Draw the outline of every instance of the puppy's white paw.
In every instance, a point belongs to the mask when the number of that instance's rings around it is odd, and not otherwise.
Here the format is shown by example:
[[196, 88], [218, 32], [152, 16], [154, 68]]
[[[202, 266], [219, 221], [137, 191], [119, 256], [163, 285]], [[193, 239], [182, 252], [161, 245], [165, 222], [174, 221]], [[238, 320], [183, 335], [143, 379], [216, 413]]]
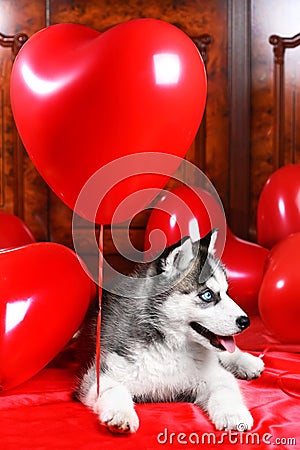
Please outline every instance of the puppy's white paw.
[[138, 430], [139, 426], [139, 419], [134, 409], [133, 408], [128, 410], [116, 410], [110, 409], [101, 411], [99, 415], [100, 422], [108, 428], [111, 432], [118, 433], [134, 433]]
[[99, 418], [101, 424], [106, 426], [111, 431], [115, 433], [135, 433], [139, 427], [139, 419], [135, 410], [132, 398], [126, 387], [109, 379], [104, 379], [100, 380], [100, 382], [103, 390], [101, 391], [100, 396], [97, 396], [97, 389], [96, 384], [92, 386], [85, 399], [84, 403], [92, 409]]
[[231, 430], [246, 431], [251, 429], [253, 425], [253, 420], [252, 416], [248, 410], [243, 404], [238, 407], [229, 407], [225, 409], [225, 407], [219, 411], [214, 414], [211, 418], [212, 422], [214, 423], [217, 430], [224, 430], [222, 429]]
[[248, 353], [241, 353], [236, 365], [236, 368], [234, 372], [235, 376], [241, 379], [246, 379], [248, 380], [258, 378], [264, 370], [264, 363], [261, 358], [255, 356]]
[[264, 364], [261, 358], [257, 357], [245, 352], [238, 351], [236, 354], [230, 354], [226, 352], [220, 355], [220, 361], [224, 368], [230, 372], [236, 377], [240, 379], [244, 379], [248, 380], [256, 378], [260, 376], [264, 369]]

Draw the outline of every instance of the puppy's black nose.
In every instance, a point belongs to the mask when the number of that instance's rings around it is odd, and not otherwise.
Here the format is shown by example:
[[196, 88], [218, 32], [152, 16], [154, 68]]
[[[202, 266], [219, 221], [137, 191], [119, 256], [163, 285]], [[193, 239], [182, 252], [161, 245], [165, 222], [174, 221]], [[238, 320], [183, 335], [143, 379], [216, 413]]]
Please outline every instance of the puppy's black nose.
[[240, 329], [240, 330], [244, 330], [250, 325], [250, 321], [248, 317], [246, 316], [241, 316], [237, 318], [236, 323]]

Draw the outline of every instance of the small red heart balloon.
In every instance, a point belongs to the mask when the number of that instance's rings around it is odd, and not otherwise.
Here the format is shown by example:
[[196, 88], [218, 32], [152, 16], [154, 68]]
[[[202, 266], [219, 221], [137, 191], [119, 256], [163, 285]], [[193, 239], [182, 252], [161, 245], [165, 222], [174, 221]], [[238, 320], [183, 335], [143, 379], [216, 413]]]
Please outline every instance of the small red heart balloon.
[[[98, 210], [90, 212], [89, 208], [81, 208], [78, 213], [93, 222], [111, 224], [116, 207], [125, 199], [137, 191], [145, 191], [145, 198], [139, 197], [139, 209], [142, 201], [146, 204], [153, 198], [146, 189], [150, 187], [162, 188], [175, 170], [191, 144], [200, 124], [206, 102], [206, 74], [202, 59], [195, 45], [189, 37], [175, 26], [162, 21], [151, 19], [139, 19], [117, 25], [102, 34], [85, 26], [72, 24], [60, 24], [51, 26], [33, 35], [24, 45], [16, 58], [11, 75], [11, 102], [16, 123], [23, 142], [36, 167], [49, 185], [64, 202], [74, 210], [79, 193], [93, 175], [110, 163], [128, 155], [145, 154], [145, 159], [142, 167], [147, 174], [143, 174], [139, 168], [137, 173], [124, 173], [124, 164], [120, 162], [120, 168], [113, 167], [107, 179], [120, 170], [118, 186], [111, 184], [106, 190]], [[161, 153], [177, 156], [176, 166], [161, 164], [164, 176], [157, 174], [146, 155], [155, 151], [159, 162]], [[104, 181], [100, 174], [94, 190]], [[130, 218], [124, 212], [119, 221]]]
[[75, 253], [62, 245], [51, 243], [37, 243], [15, 249], [0, 252], [0, 287], [1, 291], [0, 304], [0, 390], [5, 390], [13, 387], [23, 382], [32, 376], [45, 366], [68, 342], [81, 324], [91, 300], [95, 295], [95, 285], [84, 270]]
[[173, 244], [190, 233], [191, 224], [196, 220], [199, 230], [200, 237], [204, 237], [212, 228], [218, 228], [219, 232], [216, 244], [216, 255], [221, 258], [226, 267], [229, 281], [229, 295], [249, 314], [254, 314], [258, 312], [258, 293], [262, 281], [268, 250], [256, 244], [237, 238], [227, 226], [222, 206], [212, 194], [198, 187], [181, 186], [163, 194], [152, 211], [147, 224], [144, 243], [145, 251], [150, 253], [148, 259], [162, 251], [165, 247]]
[[216, 244], [220, 254], [223, 250], [222, 241], [222, 233], [224, 235], [224, 226], [226, 223], [222, 206], [212, 193], [195, 186], [180, 186], [162, 194], [160, 198], [156, 203], [150, 215], [147, 225], [145, 235], [144, 248], [146, 252], [145, 259], [151, 259], [159, 253], [165, 248], [177, 242], [184, 237], [190, 235], [194, 228], [194, 222], [198, 229], [198, 234], [201, 238], [210, 232], [212, 228], [219, 228], [219, 235]]
[[241, 239], [234, 235], [227, 226], [227, 235], [222, 260], [226, 267], [229, 281], [229, 291], [230, 295], [249, 315], [258, 314], [258, 299], [259, 291], [263, 278], [266, 263], [269, 251], [261, 246], [251, 242]]
[[259, 295], [259, 309], [261, 317], [266, 327], [273, 333], [274, 337], [283, 343], [296, 344], [300, 344], [300, 328], [299, 324], [300, 310], [300, 296], [299, 298], [300, 286], [299, 268], [300, 264], [300, 233], [295, 233], [284, 239], [271, 249], [269, 256], [266, 273], [265, 272]]
[[259, 198], [257, 216], [257, 239], [259, 244], [267, 248], [270, 248], [290, 234], [295, 233], [300, 231], [300, 165], [290, 164], [279, 169], [272, 174], [267, 181], [263, 189]]
[[[185, 236], [189, 235], [189, 222], [197, 216], [197, 221], [199, 225], [199, 232], [202, 238], [211, 230], [212, 226], [210, 218], [204, 204], [194, 191], [184, 186], [179, 188], [171, 189], [168, 193], [164, 193], [156, 203], [154, 208], [148, 220], [145, 237], [145, 250], [147, 251], [151, 248], [153, 255], [157, 254], [167, 247], [177, 242]], [[190, 209], [192, 205], [198, 205], [194, 210]]]
[[18, 217], [12, 214], [4, 212], [0, 212], [0, 249], [6, 249], [14, 247], [17, 247], [33, 243], [36, 241], [33, 235], [23, 221]]

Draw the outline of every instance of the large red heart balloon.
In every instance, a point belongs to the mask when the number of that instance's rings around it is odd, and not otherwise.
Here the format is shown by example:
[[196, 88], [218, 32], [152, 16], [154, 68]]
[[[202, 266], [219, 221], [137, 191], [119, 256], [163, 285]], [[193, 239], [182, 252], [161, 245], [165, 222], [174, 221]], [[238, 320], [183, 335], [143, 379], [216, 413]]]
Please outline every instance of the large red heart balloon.
[[257, 242], [265, 247], [270, 248], [290, 234], [295, 233], [300, 231], [300, 165], [290, 164], [280, 168], [271, 175], [267, 181], [261, 193], [258, 204], [257, 219]]
[[299, 275], [300, 259], [300, 233], [295, 233], [284, 239], [271, 249], [268, 260], [267, 269], [263, 279], [259, 295], [259, 309], [261, 317], [267, 328], [273, 333], [274, 337], [284, 343], [295, 344], [300, 344], [300, 328], [299, 324], [300, 310], [300, 279]]
[[16, 249], [0, 252], [0, 287], [1, 291], [0, 304], [0, 390], [8, 389], [21, 383], [31, 377], [47, 364], [68, 342], [81, 324], [91, 300], [95, 295], [95, 285], [83, 269], [75, 253], [62, 245], [51, 243], [36, 243]]
[[[145, 189], [150, 187], [161, 188], [177, 167], [163, 162], [160, 153], [177, 156], [179, 161], [186, 153], [198, 129], [204, 110], [206, 98], [206, 77], [204, 65], [199, 52], [190, 38], [175, 26], [158, 20], [150, 19], [139, 19], [117, 25], [102, 34], [85, 26], [72, 24], [60, 24], [51, 26], [36, 33], [23, 46], [14, 64], [11, 79], [11, 102], [16, 123], [23, 142], [36, 167], [49, 185], [64, 202], [73, 209], [79, 194], [90, 178], [109, 163], [127, 155], [141, 154], [145, 155], [143, 167], [147, 175], [140, 172], [127, 174], [122, 160], [118, 169], [114, 166], [111, 170], [111, 177], [120, 168], [119, 183], [106, 190], [99, 209], [92, 213], [83, 207], [77, 212], [89, 220], [99, 223], [111, 223], [116, 208], [125, 198], [138, 191], [145, 191], [144, 198], [139, 197], [139, 205], [148, 203], [154, 196]], [[157, 153], [164, 176], [155, 173], [147, 156], [151, 152]], [[127, 219], [125, 211], [119, 221]], [[98, 186], [104, 181], [99, 174]]]
[[7, 249], [13, 247], [17, 247], [33, 243], [36, 241], [33, 235], [23, 221], [18, 217], [12, 214], [4, 212], [0, 212], [0, 249]]

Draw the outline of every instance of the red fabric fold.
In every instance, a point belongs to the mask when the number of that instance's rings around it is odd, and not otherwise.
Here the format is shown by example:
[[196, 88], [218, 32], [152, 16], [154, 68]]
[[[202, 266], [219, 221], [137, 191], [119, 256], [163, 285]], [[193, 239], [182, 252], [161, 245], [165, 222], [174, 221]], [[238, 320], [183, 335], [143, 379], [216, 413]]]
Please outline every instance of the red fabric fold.
[[250, 381], [239, 381], [245, 400], [254, 417], [254, 428], [249, 432], [217, 432], [204, 413], [194, 405], [185, 403], [136, 405], [140, 420], [140, 428], [136, 434], [128, 436], [115, 436], [99, 425], [96, 416], [79, 403], [72, 400], [71, 394], [75, 373], [75, 367], [71, 357], [65, 354], [58, 360], [22, 385], [12, 390], [0, 394], [0, 448], [4, 450], [40, 450], [44, 449], [97, 450], [134, 449], [151, 450], [164, 448], [175, 449], [184, 448], [256, 449], [300, 449], [300, 353], [284, 351], [273, 343], [271, 348], [268, 338], [256, 354], [264, 353], [265, 371], [260, 378]]

